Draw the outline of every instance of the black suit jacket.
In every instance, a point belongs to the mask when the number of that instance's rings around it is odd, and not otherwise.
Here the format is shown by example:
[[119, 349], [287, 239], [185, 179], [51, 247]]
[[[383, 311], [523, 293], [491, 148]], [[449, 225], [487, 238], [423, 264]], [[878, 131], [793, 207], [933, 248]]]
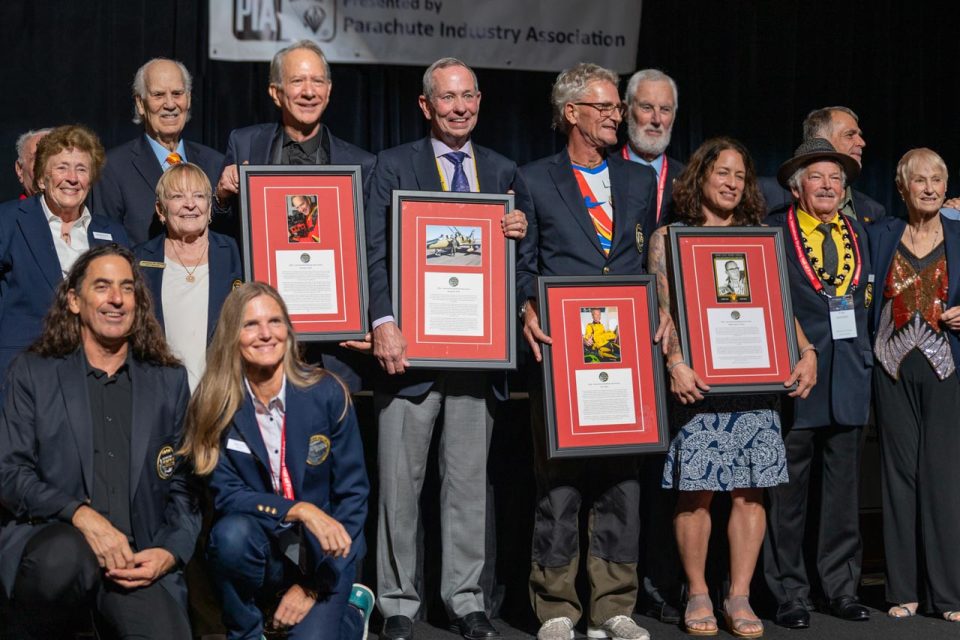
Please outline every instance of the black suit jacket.
[[818, 353], [817, 383], [807, 398], [803, 400], [784, 398], [786, 414], [792, 409], [793, 421], [788, 426], [801, 429], [834, 425], [861, 426], [867, 422], [871, 396], [871, 377], [873, 358], [867, 323], [869, 311], [866, 305], [866, 293], [873, 266], [870, 248], [864, 227], [858, 220], [851, 220], [860, 248], [862, 264], [860, 283], [854, 294], [857, 338], [833, 341], [827, 297], [816, 293], [805, 275], [791, 240], [786, 213], [768, 217], [765, 224], [783, 227], [786, 246], [787, 268], [794, 314], [809, 341], [816, 346]]
[[[758, 184], [766, 204], [767, 215], [771, 215], [779, 213], [785, 213], [793, 203], [792, 193], [781, 186], [775, 177], [758, 177]], [[868, 224], [886, 217], [885, 207], [865, 194], [853, 188], [852, 193], [854, 208], [861, 222]]]
[[[24, 548], [29, 538], [48, 522], [69, 521], [77, 507], [90, 499], [93, 488], [93, 429], [83, 353], [79, 350], [65, 357], [48, 358], [27, 352], [11, 363], [0, 424], [0, 584], [9, 597]], [[157, 460], [167, 447], [177, 449], [189, 396], [186, 372], [182, 367], [160, 367], [131, 358], [129, 362], [132, 387], [132, 424], [130, 445], [131, 519], [135, 550], [160, 547], [169, 551], [181, 567], [191, 558], [200, 528], [200, 517], [195, 493], [189, 485], [188, 466], [180, 463], [169, 477], [161, 477]], [[162, 577], [160, 583], [186, 608], [186, 587], [180, 570]]]
[[[156, 194], [156, 185], [163, 172], [154, 152], [144, 134], [111, 150], [107, 154], [107, 162], [100, 178], [93, 189], [89, 206], [92, 212], [108, 216], [124, 226], [133, 244], [140, 244], [162, 230], [155, 212]], [[223, 156], [220, 152], [200, 144], [184, 140], [184, 149], [187, 161], [199, 166], [209, 178], [214, 188], [219, 179]]]
[[526, 213], [528, 224], [527, 235], [518, 245], [518, 300], [520, 305], [529, 298], [537, 298], [537, 276], [588, 275], [592, 276], [641, 274], [645, 272], [647, 240], [656, 227], [656, 174], [651, 168], [624, 159], [615, 153], [607, 157], [614, 209], [612, 246], [609, 256], [604, 255], [572, 169], [568, 153], [566, 149], [559, 153], [521, 167], [519, 171], [522, 188], [517, 190], [517, 207]]
[[[366, 209], [366, 223], [371, 321], [395, 315], [392, 304], [389, 267], [390, 261], [390, 220], [393, 190], [442, 191], [442, 186], [431, 141], [429, 137], [383, 151], [379, 154]], [[517, 186], [517, 167], [515, 163], [494, 151], [472, 143], [474, 153], [480, 192], [503, 194]], [[427, 392], [433, 384], [434, 372], [411, 371], [399, 376], [379, 375], [378, 383], [390, 386], [392, 392], [405, 396], [417, 396]], [[503, 377], [498, 375], [496, 386], [498, 393], [503, 393]]]
[[[868, 227], [869, 242], [875, 265], [874, 300], [870, 316], [870, 327], [871, 335], [874, 340], [883, 304], [883, 291], [895, 253], [906, 226], [906, 220], [891, 217]], [[948, 284], [947, 308], [960, 304], [960, 222], [941, 216], [947, 264]], [[958, 374], [960, 376], [960, 340], [956, 332], [947, 330], [946, 334], [948, 338]]]
[[[207, 316], [207, 345], [210, 343], [225, 299], [232, 290], [234, 283], [242, 283], [243, 275], [238, 249], [232, 238], [209, 230], [209, 286]], [[164, 248], [165, 232], [138, 246], [134, 250], [138, 265], [148, 284], [153, 298], [155, 315], [163, 327], [164, 321], [162, 302], [162, 286], [164, 269], [151, 264], [163, 264], [165, 259]]]
[[[673, 202], [672, 191], [674, 182], [685, 169], [685, 165], [679, 161], [671, 157], [663, 155], [667, 166], [667, 171], [665, 180], [663, 196], [659, 211], [657, 213], [657, 220], [656, 227], [663, 226], [675, 222], [678, 218], [673, 206]], [[622, 156], [627, 146], [623, 146], [618, 152]]]

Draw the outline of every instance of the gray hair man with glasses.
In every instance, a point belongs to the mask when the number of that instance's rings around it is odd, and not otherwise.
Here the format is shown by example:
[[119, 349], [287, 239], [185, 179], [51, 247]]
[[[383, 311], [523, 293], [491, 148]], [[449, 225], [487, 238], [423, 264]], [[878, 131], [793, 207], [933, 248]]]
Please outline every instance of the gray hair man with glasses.
[[[615, 144], [625, 108], [617, 91], [618, 75], [597, 65], [581, 63], [559, 74], [552, 90], [553, 125], [568, 138], [563, 151], [520, 168], [523, 189], [518, 191], [518, 207], [526, 213], [529, 225], [526, 237], [520, 242], [518, 256], [518, 294], [526, 339], [535, 359], [528, 373], [537, 491], [529, 588], [534, 611], [541, 623], [538, 640], [569, 640], [584, 609], [575, 587], [579, 564], [579, 514], [582, 505], [591, 511], [586, 568], [590, 578], [588, 637], [644, 640], [650, 635], [632, 620], [638, 589], [640, 491], [635, 460], [628, 457], [611, 464], [591, 459], [548, 460], [545, 439], [540, 345], [552, 341], [540, 328], [541, 307], [537, 299], [537, 276], [594, 276], [638, 274], [645, 272], [646, 241], [656, 222], [656, 177], [652, 168], [625, 160], [620, 153], [607, 151]], [[666, 315], [656, 338], [672, 333], [672, 324]]]

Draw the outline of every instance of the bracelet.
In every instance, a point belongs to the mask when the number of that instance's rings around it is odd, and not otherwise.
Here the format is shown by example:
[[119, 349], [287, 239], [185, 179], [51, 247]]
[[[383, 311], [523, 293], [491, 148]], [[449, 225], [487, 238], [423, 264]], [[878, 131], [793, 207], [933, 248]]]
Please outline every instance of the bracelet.
[[799, 357], [800, 360], [807, 352], [812, 351], [819, 357], [819, 353], [815, 345], [814, 346], [812, 343], [800, 350]]
[[682, 364], [686, 364], [684, 360], [681, 360], [669, 365], [667, 365], [666, 370], [669, 374], [673, 369]]

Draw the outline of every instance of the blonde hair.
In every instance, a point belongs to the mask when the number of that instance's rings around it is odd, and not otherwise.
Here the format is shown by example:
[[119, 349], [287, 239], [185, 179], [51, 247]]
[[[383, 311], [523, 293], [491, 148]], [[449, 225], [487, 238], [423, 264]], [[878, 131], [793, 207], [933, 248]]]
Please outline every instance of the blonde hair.
[[928, 148], [922, 147], [912, 149], [906, 152], [899, 161], [896, 168], [895, 182], [899, 192], [903, 194], [907, 187], [911, 175], [918, 165], [926, 163], [941, 171], [945, 186], [947, 184], [948, 176], [948, 170], [945, 162], [939, 154]]
[[243, 360], [238, 347], [245, 308], [255, 298], [266, 295], [279, 305], [288, 333], [285, 353], [282, 365], [288, 381], [299, 388], [312, 386], [328, 375], [339, 381], [345, 396], [344, 415], [350, 406], [350, 395], [338, 378], [322, 369], [305, 364], [299, 355], [297, 339], [285, 304], [275, 289], [267, 284], [259, 282], [247, 283], [232, 291], [225, 300], [207, 356], [206, 370], [188, 405], [184, 443], [179, 453], [192, 459], [195, 471], [199, 475], [209, 475], [217, 466], [222, 435], [244, 403], [246, 393], [244, 378]]

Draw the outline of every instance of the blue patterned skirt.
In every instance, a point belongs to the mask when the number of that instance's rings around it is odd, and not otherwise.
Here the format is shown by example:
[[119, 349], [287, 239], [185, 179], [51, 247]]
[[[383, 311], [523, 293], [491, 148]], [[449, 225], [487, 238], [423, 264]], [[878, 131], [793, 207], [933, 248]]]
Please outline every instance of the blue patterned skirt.
[[665, 461], [662, 482], [663, 488], [676, 488], [682, 491], [730, 491], [734, 489], [768, 487], [786, 483], [788, 479], [784, 444], [782, 440], [779, 409], [779, 397], [771, 394], [748, 396], [714, 396], [694, 405], [681, 405], [675, 402], [671, 403], [671, 424], [683, 425], [672, 440]]

